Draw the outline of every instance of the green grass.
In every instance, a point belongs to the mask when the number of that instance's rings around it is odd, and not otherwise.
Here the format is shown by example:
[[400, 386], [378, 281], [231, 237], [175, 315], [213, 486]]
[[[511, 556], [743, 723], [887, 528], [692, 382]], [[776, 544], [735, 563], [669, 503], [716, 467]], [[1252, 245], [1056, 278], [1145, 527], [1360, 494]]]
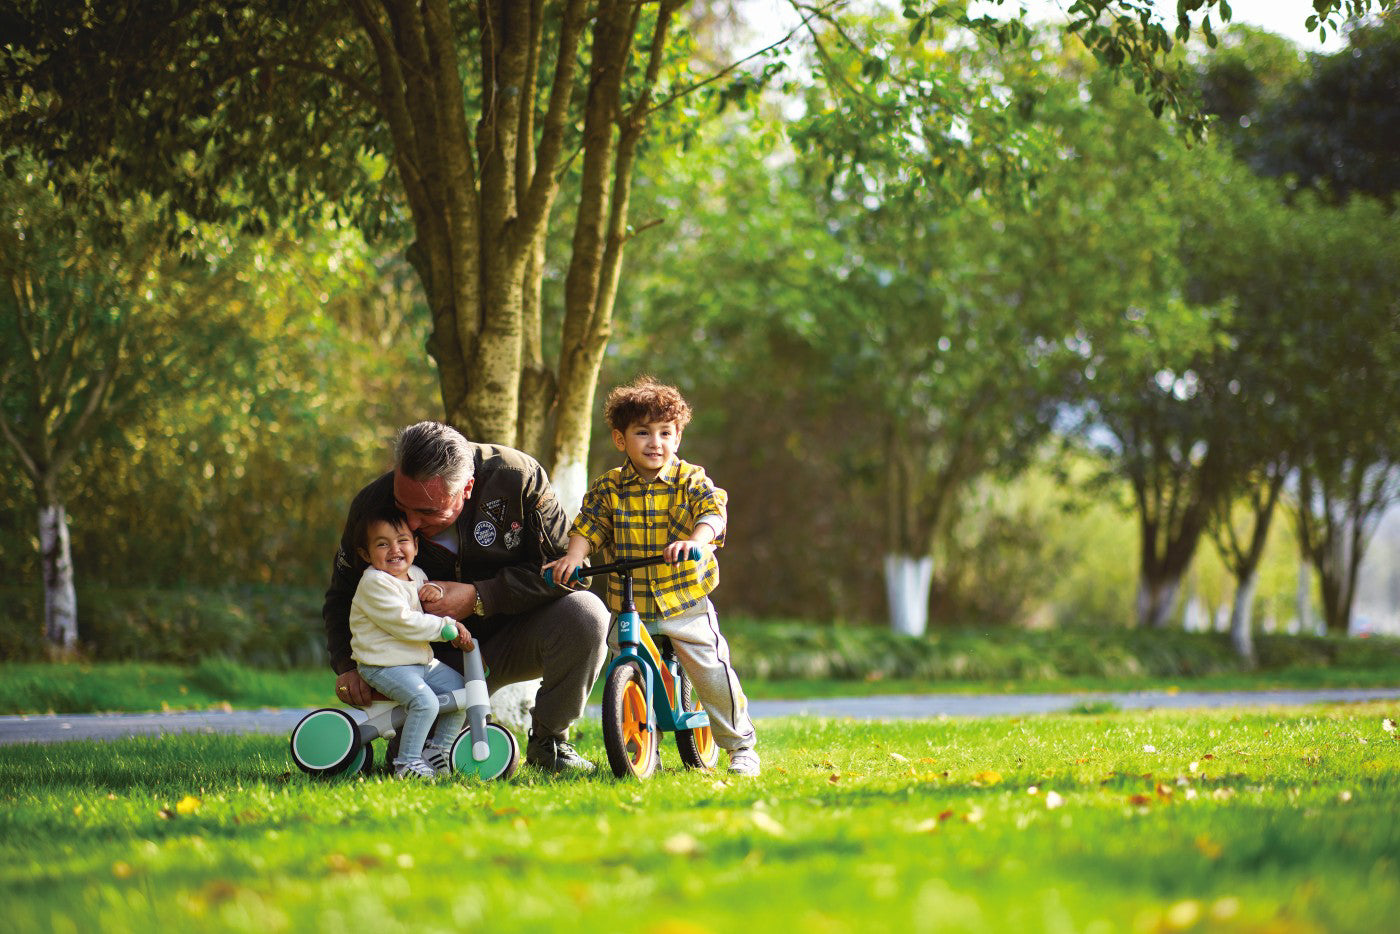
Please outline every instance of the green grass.
[[[557, 780], [525, 768], [511, 783], [448, 782], [428, 787], [381, 778], [319, 783], [290, 770], [283, 737], [223, 738], [196, 736], [8, 748], [0, 766], [0, 876], [9, 930], [222, 931], [557, 929], [674, 932], [747, 930], [1072, 931], [1376, 931], [1400, 913], [1400, 744], [1382, 721], [1397, 718], [1396, 704], [1280, 712], [1136, 713], [875, 724], [793, 719], [760, 723], [764, 774], [755, 781], [670, 770], [640, 786], [603, 777]], [[596, 724], [578, 738], [585, 755], [602, 757]]]
[[[331, 704], [332, 677], [327, 669], [258, 670], [222, 660], [210, 660], [193, 667], [151, 663], [95, 663], [64, 665], [40, 663], [0, 663], [0, 714], [76, 713], [110, 711], [206, 710], [223, 708], [312, 707]], [[1080, 676], [1055, 679], [938, 681], [907, 678], [881, 678], [865, 680], [821, 678], [774, 680], [744, 678], [745, 691], [754, 699], [793, 699], [887, 694], [970, 693], [1039, 693], [1174, 690], [1263, 690], [1292, 688], [1393, 687], [1400, 685], [1400, 665], [1366, 669], [1296, 667], [1252, 674], [1239, 672], [1186, 677], [1128, 677]], [[601, 702], [601, 683], [595, 686], [591, 703]]]

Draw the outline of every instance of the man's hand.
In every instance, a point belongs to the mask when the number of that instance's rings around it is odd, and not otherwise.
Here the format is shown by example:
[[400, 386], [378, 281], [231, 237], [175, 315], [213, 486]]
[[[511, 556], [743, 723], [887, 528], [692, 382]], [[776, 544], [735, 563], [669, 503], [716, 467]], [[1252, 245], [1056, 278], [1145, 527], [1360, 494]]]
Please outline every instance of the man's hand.
[[336, 695], [339, 700], [357, 707], [364, 707], [369, 705], [373, 698], [373, 690], [356, 669], [351, 669], [339, 675], [336, 681]]
[[423, 610], [431, 614], [449, 617], [458, 620], [471, 617], [475, 609], [477, 598], [477, 590], [473, 584], [447, 582], [436, 582], [443, 593], [440, 597], [435, 594], [429, 594], [433, 599], [422, 600]]
[[458, 634], [456, 638], [452, 640], [451, 644], [456, 647], [465, 651], [472, 651], [474, 644], [470, 633], [461, 621], [454, 621], [457, 628]]

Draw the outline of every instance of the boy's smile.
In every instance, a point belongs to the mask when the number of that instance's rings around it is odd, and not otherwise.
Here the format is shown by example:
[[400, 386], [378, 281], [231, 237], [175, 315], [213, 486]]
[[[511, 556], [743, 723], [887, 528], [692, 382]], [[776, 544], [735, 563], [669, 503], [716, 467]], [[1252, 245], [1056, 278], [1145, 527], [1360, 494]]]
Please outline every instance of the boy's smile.
[[680, 443], [682, 432], [672, 420], [647, 423], [636, 422], [628, 426], [625, 432], [616, 430], [612, 431], [615, 447], [626, 454], [633, 467], [644, 480], [653, 480], [675, 457]]
[[366, 547], [361, 548], [361, 555], [375, 569], [389, 574], [401, 580], [410, 580], [408, 571], [416, 555], [416, 542], [412, 531], [403, 526], [397, 527], [383, 520], [370, 523], [366, 533]]

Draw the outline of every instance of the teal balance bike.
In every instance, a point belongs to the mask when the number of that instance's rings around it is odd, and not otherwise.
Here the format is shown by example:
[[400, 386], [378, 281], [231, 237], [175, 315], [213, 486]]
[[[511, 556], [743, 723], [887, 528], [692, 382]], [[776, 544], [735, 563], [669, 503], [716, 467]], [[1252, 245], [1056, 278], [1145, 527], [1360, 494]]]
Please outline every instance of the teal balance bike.
[[[369, 772], [373, 765], [372, 741], [377, 738], [393, 739], [401, 728], [407, 715], [403, 707], [390, 700], [378, 700], [366, 707], [362, 722], [341, 708], [322, 708], [307, 714], [292, 730], [289, 749], [296, 764], [303, 772], [316, 777], [346, 777]], [[491, 708], [479, 646], [464, 652], [464, 688], [437, 697], [441, 713], [466, 709], [468, 726], [450, 746], [450, 762], [454, 773], [474, 775], [484, 780], [509, 779], [519, 765], [519, 745], [512, 732], [486, 718]], [[456, 637], [456, 626], [443, 628], [443, 640]]]
[[[617, 618], [619, 654], [610, 664], [605, 675], [602, 711], [602, 730], [609, 766], [617, 778], [648, 779], [660, 765], [659, 738], [661, 732], [674, 732], [680, 760], [687, 768], [712, 769], [718, 761], [718, 751], [709, 724], [709, 716], [692, 697], [692, 687], [667, 637], [652, 638], [636, 611], [631, 570], [666, 563], [663, 555], [576, 569], [571, 580], [609, 573], [620, 575], [623, 591], [622, 609]], [[698, 549], [691, 548], [688, 558], [693, 561], [701, 557]]]

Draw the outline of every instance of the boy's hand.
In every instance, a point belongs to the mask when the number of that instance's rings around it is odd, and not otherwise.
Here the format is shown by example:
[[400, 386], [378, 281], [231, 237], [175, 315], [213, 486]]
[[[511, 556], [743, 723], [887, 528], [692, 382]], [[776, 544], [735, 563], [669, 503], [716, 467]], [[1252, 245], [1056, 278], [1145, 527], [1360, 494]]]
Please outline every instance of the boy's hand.
[[678, 540], [670, 543], [665, 547], [663, 554], [667, 563], [672, 564], [689, 559], [691, 548], [699, 551], [702, 558], [714, 549], [712, 545], [691, 540]]
[[470, 633], [461, 621], [454, 621], [459, 635], [451, 642], [452, 645], [464, 651], [472, 651], [474, 644]]
[[583, 581], [573, 579], [573, 573], [583, 565], [582, 560], [566, 554], [562, 557], [544, 565], [541, 572], [551, 571], [554, 583], [570, 589], [581, 589], [584, 585]]

